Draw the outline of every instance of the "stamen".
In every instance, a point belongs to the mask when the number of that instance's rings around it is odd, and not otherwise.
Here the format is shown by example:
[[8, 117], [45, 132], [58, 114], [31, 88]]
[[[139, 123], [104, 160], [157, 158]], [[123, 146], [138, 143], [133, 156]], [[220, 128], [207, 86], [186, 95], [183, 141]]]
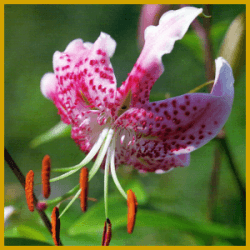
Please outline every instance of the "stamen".
[[137, 206], [138, 204], [135, 195], [131, 189], [127, 191], [127, 197], [128, 197], [127, 201], [128, 211], [127, 231], [130, 235], [133, 231], [134, 227], [136, 218]]
[[42, 161], [42, 180], [43, 196], [46, 198], [48, 198], [50, 195], [51, 190], [50, 185], [50, 176], [51, 164], [50, 157], [49, 155], [45, 155]]
[[110, 157], [110, 149], [109, 147], [106, 157], [105, 167], [104, 176], [104, 199], [105, 211], [105, 215], [107, 219], [108, 217], [108, 183], [109, 173]]
[[[102, 145], [100, 152], [102, 152], [103, 148], [105, 148], [105, 152], [103, 156], [99, 158], [99, 161], [101, 158], [101, 162], [105, 154], [109, 143], [112, 138], [114, 132], [111, 128], [109, 132], [108, 129], [109, 128], [105, 128], [99, 136], [97, 141], [90, 151], [88, 155], [86, 156], [82, 162], [75, 166], [67, 168], [53, 170], [53, 171], [58, 172], [63, 172], [68, 171], [68, 172], [52, 179], [50, 179], [50, 182], [54, 182], [65, 178], [73, 174], [92, 160], [98, 151], [101, 145]], [[102, 163], [98, 161], [98, 157], [95, 162], [95, 164], [92, 168], [89, 174], [89, 182], [99, 168], [101, 164]], [[106, 141], [108, 141], [108, 142], [106, 145]], [[105, 143], [102, 142], [105, 140]], [[99, 157], [100, 153], [98, 156]], [[110, 137], [111, 135], [111, 139]]]
[[111, 169], [111, 174], [115, 184], [118, 189], [124, 198], [127, 200], [127, 196], [125, 192], [121, 186], [117, 177], [115, 169], [115, 139], [114, 139], [111, 144], [111, 155], [110, 159]]
[[188, 92], [189, 93], [194, 93], [198, 91], [202, 88], [210, 84], [213, 84], [214, 82], [214, 80], [212, 80], [207, 82], [203, 84], [202, 84], [199, 86]]
[[94, 164], [89, 173], [89, 181], [91, 180], [100, 167], [104, 157], [108, 149], [114, 133], [114, 130], [112, 129], [111, 128], [108, 132], [108, 134], [105, 141], [102, 146], [96, 159]]
[[27, 173], [25, 181], [25, 191], [27, 204], [30, 211], [33, 212], [34, 210], [34, 197], [33, 193], [34, 187], [34, 174], [33, 170], [31, 170]]
[[[104, 228], [102, 240], [102, 246], [109, 246], [109, 244], [111, 240], [112, 235], [111, 226], [112, 226], [110, 221], [109, 218], [107, 218], [104, 225]], [[108, 227], [107, 225], [108, 223]]]
[[60, 242], [60, 224], [59, 213], [59, 209], [58, 207], [54, 207], [52, 213], [51, 217], [51, 221], [52, 229], [51, 228], [52, 235], [54, 242], [55, 245], [58, 246], [59, 246]]
[[88, 170], [85, 166], [84, 168], [82, 168], [80, 175], [80, 187], [81, 191], [80, 198], [80, 203], [81, 209], [84, 213], [87, 209], [87, 205], [88, 191]]
[[[104, 128], [100, 134], [96, 142], [90, 151], [83, 160], [83, 161], [76, 165], [75, 166], [66, 168], [52, 169], [53, 172], [68, 172], [68, 171], [72, 170], [76, 170], [76, 171], [80, 169], [80, 168], [84, 166], [92, 160], [102, 145], [108, 133], [109, 129], [110, 128]], [[54, 179], [50, 180], [51, 181]], [[69, 173], [65, 173], [67, 174]]]

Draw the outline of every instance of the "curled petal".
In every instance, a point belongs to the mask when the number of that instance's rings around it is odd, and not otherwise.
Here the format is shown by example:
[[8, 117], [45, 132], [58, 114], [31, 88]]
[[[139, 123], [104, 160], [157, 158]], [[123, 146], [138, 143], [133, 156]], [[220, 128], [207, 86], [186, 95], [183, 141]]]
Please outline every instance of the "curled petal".
[[154, 141], [162, 141], [167, 144], [165, 154], [172, 155], [186, 154], [202, 146], [215, 137], [226, 122], [231, 111], [234, 93], [232, 69], [226, 61], [222, 58], [216, 59], [216, 76], [214, 86], [210, 94], [197, 93], [191, 94], [187, 94], [162, 101], [154, 102], [144, 105], [143, 108], [132, 108], [127, 111], [118, 119], [117, 124], [122, 127], [133, 130]]
[[202, 11], [202, 9], [198, 9], [194, 7], [185, 7], [178, 10], [166, 12], [161, 18], [158, 26], [150, 26], [145, 29], [145, 44], [141, 53], [135, 65], [124, 84], [120, 87], [119, 92], [122, 96], [126, 96], [127, 91], [132, 88], [132, 105], [139, 107], [149, 101], [149, 92], [156, 81], [162, 73], [164, 69], [161, 58], [164, 54], [168, 54], [172, 51], [175, 41], [181, 39], [187, 31], [191, 23]]
[[170, 9], [170, 5], [154, 4], [146, 4], [142, 6], [139, 23], [138, 35], [139, 45], [141, 47], [143, 47], [144, 43], [144, 32], [146, 28], [150, 25], [157, 25], [160, 17], [161, 17], [161, 15]]

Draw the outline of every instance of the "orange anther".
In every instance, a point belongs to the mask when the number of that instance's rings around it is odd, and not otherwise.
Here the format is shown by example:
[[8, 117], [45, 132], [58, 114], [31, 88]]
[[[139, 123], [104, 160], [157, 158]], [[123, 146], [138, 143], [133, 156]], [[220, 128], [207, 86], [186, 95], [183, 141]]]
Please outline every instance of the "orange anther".
[[55, 245], [58, 246], [60, 245], [60, 224], [59, 213], [59, 209], [58, 207], [54, 207], [52, 213], [51, 217], [51, 221], [52, 229], [51, 229], [53, 240]]
[[136, 197], [132, 190], [131, 189], [127, 191], [127, 203], [128, 209], [127, 228], [127, 232], [131, 234], [133, 231], [135, 223], [136, 217], [137, 207], [138, 203], [137, 202]]
[[25, 181], [25, 192], [27, 204], [30, 211], [33, 212], [34, 210], [34, 196], [33, 192], [34, 186], [34, 174], [33, 170], [31, 170], [27, 173]]
[[43, 196], [46, 198], [48, 198], [50, 195], [51, 190], [50, 185], [50, 176], [51, 164], [50, 157], [49, 155], [45, 155], [42, 161], [42, 182]]
[[84, 168], [81, 169], [80, 176], [80, 187], [81, 191], [80, 196], [80, 201], [81, 209], [84, 213], [87, 209], [87, 205], [88, 193], [88, 169], [84, 167]]
[[[104, 227], [102, 241], [102, 246], [109, 246], [109, 244], [111, 240], [112, 235], [111, 226], [112, 226], [110, 221], [108, 217], [105, 222]], [[107, 225], [108, 223], [108, 227]]]

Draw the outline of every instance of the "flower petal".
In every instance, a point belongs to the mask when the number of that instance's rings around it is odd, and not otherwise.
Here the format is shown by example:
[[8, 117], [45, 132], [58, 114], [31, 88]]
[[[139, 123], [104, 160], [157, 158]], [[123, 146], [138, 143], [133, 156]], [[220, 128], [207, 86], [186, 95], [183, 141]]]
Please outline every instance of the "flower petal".
[[150, 26], [145, 29], [145, 45], [135, 65], [124, 84], [118, 90], [121, 96], [125, 96], [130, 89], [132, 90], [132, 106], [136, 106], [138, 107], [148, 102], [149, 98], [149, 93], [156, 80], [157, 80], [164, 70], [161, 58], [163, 55], [171, 52], [173, 48], [175, 41], [181, 39], [187, 31], [191, 23], [202, 11], [202, 9], [198, 9], [194, 7], [185, 7], [178, 10], [166, 12], [161, 18], [158, 26]]
[[160, 140], [166, 143], [166, 154], [171, 155], [176, 155], [189, 153], [194, 150], [202, 146], [215, 137], [219, 132], [225, 123], [231, 111], [233, 101], [234, 91], [233, 85], [234, 81], [232, 70], [228, 63], [222, 58], [216, 59], [216, 76], [214, 86], [211, 94], [196, 93], [192, 94], [188, 94], [152, 103], [146, 104], [141, 108], [131, 108], [122, 115], [116, 122], [120, 127], [133, 130], [153, 140]]
[[47, 73], [42, 77], [41, 81], [40, 88], [43, 95], [47, 98], [52, 100], [56, 90], [57, 80], [55, 74], [51, 73]]
[[131, 165], [135, 167], [136, 169], [141, 170], [148, 172], [162, 173], [173, 169], [171, 168], [188, 166], [190, 162], [190, 154], [175, 155], [171, 155], [167, 154], [168, 149], [168, 145], [166, 142], [155, 140], [149, 140], [143, 138], [135, 140], [137, 141], [132, 146], [128, 146], [127, 150], [131, 151], [131, 156], [127, 161], [121, 164]]
[[116, 93], [116, 81], [110, 61], [109, 57], [113, 55], [116, 45], [115, 41], [108, 35], [102, 32], [94, 44], [88, 43], [83, 43], [82, 39], [77, 39], [68, 44], [64, 52], [55, 51], [53, 58], [53, 66], [55, 74], [49, 73], [42, 78], [41, 85], [42, 93], [47, 97], [53, 100], [58, 109], [63, 121], [67, 123], [74, 123], [76, 119], [78, 119], [81, 113], [94, 108], [104, 111], [110, 110], [113, 106], [115, 93]]

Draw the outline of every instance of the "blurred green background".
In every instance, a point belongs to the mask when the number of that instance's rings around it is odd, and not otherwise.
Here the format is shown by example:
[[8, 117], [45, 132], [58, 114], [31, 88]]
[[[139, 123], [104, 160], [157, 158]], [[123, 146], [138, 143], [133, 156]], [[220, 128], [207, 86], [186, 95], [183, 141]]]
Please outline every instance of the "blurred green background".
[[[47, 72], [52, 71], [52, 57], [55, 50], [63, 51], [69, 42], [79, 37], [86, 41], [94, 42], [102, 31], [111, 35], [117, 41], [117, 49], [111, 60], [119, 87], [129, 73], [140, 53], [137, 41], [137, 31], [141, 5], [5, 5], [5, 146], [25, 175], [32, 168], [35, 173], [35, 182], [39, 184], [42, 157], [46, 154], [50, 154], [53, 168], [72, 166], [80, 162], [84, 156], [70, 137], [60, 138], [33, 149], [29, 147], [30, 141], [56, 124], [60, 119], [53, 103], [43, 97], [40, 91], [40, 78]], [[216, 142], [213, 140], [205, 146], [191, 154], [191, 165], [186, 168], [178, 168], [164, 175], [148, 174], [143, 175], [128, 167], [118, 168], [118, 177], [125, 190], [132, 187], [138, 196], [138, 215], [134, 233], [129, 236], [126, 231], [126, 202], [121, 196], [110, 178], [109, 199], [109, 213], [113, 228], [113, 237], [110, 245], [223, 245], [244, 245], [244, 225], [239, 191], [229, 165], [227, 157], [222, 150], [217, 202], [212, 221], [208, 221], [208, 199], [213, 159]], [[166, 92], [173, 96], [183, 94], [206, 81], [204, 65], [198, 40], [191, 29], [183, 39], [177, 42], [172, 53], [163, 57], [165, 71], [153, 88], [150, 97], [151, 101], [165, 99]], [[89, 202], [89, 211], [84, 215], [80, 210], [79, 201], [76, 201], [61, 219], [61, 238], [64, 245], [100, 245], [105, 217], [103, 199], [103, 174], [100, 170], [90, 183], [89, 196], [98, 199], [98, 202]], [[24, 192], [19, 182], [5, 163], [4, 173], [5, 183], [5, 206], [12, 205], [17, 209], [5, 229], [6, 245], [35, 245], [34, 240], [53, 245], [52, 238], [35, 211], [32, 215], [27, 209]], [[232, 112], [225, 126], [229, 147], [241, 179], [245, 184], [245, 65], [243, 64], [235, 77], [235, 99]], [[219, 49], [230, 24], [240, 13], [245, 12], [245, 5], [213, 5], [211, 36], [214, 58], [218, 57]], [[65, 193], [78, 183], [80, 177], [76, 174], [64, 180], [52, 183], [52, 198]], [[36, 185], [35, 194], [42, 200], [41, 185]], [[52, 208], [48, 208], [46, 212], [49, 218]], [[68, 203], [61, 204], [60, 211]], [[14, 242], [10, 237], [16, 237]]]

